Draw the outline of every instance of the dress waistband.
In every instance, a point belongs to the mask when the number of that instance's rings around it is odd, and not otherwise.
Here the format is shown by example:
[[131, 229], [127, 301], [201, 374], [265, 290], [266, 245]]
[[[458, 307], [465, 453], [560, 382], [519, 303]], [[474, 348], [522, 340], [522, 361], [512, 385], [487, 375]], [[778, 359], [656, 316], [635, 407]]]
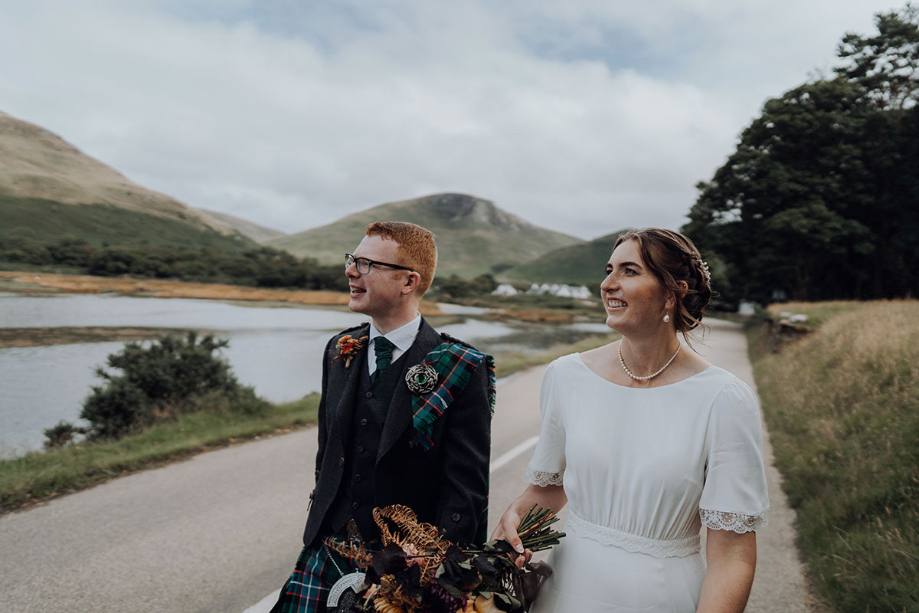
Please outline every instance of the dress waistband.
[[659, 558], [676, 557], [683, 557], [698, 553], [701, 549], [699, 535], [680, 539], [664, 540], [643, 537], [586, 521], [569, 509], [566, 522], [565, 529], [575, 535], [596, 541], [604, 545], [614, 546], [633, 553], [641, 553]]

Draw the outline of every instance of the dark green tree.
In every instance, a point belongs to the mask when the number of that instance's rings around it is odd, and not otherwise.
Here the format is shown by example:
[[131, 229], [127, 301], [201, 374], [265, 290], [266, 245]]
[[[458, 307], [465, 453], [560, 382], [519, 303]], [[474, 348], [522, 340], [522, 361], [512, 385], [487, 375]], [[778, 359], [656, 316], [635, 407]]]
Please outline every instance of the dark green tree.
[[[744, 297], [765, 302], [783, 296], [804, 300], [905, 296], [919, 289], [919, 144], [919, 111], [914, 102], [916, 73], [904, 70], [905, 60], [880, 61], [880, 57], [895, 50], [897, 57], [915, 58], [919, 52], [919, 14], [909, 6], [904, 11], [877, 16], [882, 33], [868, 40], [848, 33], [839, 52], [852, 72], [840, 67], [838, 77], [805, 84], [765, 103], [762, 114], [743, 132], [737, 149], [709, 181], [698, 184], [700, 193], [683, 230], [697, 242], [705, 254], [724, 262], [728, 286], [718, 288], [729, 302]], [[890, 75], [881, 69], [889, 65]]]

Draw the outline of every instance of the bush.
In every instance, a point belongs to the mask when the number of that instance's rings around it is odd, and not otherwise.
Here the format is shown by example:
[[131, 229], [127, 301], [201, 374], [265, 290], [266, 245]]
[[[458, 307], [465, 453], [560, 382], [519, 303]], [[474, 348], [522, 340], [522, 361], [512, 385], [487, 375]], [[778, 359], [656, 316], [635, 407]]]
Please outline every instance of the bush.
[[56, 448], [64, 446], [72, 440], [78, 429], [71, 423], [61, 420], [53, 427], [44, 429], [44, 434], [47, 439], [45, 443], [45, 448]]
[[111, 374], [101, 367], [95, 373], [105, 381], [105, 385], [92, 387], [92, 392], [84, 402], [81, 417], [91, 423], [89, 438], [116, 438], [155, 422], [174, 418], [183, 413], [204, 410], [207, 405], [201, 402], [202, 397], [214, 398], [223, 397], [229, 403], [222, 406], [246, 413], [258, 412], [267, 404], [256, 397], [252, 389], [239, 385], [226, 360], [216, 355], [217, 351], [228, 346], [228, 340], [205, 336], [199, 340], [196, 333], [190, 332], [185, 339], [170, 335], [163, 336], [148, 345], [136, 342], [126, 343], [122, 351], [108, 356], [107, 363], [108, 368], [121, 370], [121, 374]]

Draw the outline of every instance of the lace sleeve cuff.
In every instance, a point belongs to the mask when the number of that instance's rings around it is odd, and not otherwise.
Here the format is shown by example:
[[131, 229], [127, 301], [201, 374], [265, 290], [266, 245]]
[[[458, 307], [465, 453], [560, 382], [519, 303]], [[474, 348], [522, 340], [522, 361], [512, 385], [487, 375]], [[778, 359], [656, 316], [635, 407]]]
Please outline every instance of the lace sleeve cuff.
[[561, 486], [563, 485], [563, 479], [564, 471], [560, 472], [544, 472], [535, 470], [530, 467], [528, 467], [523, 479], [524, 481], [541, 487], [545, 487], [550, 485]]
[[699, 513], [702, 522], [708, 529], [727, 530], [742, 534], [748, 532], [754, 532], [766, 526], [768, 522], [768, 510], [756, 515], [749, 515], [711, 510], [700, 508]]

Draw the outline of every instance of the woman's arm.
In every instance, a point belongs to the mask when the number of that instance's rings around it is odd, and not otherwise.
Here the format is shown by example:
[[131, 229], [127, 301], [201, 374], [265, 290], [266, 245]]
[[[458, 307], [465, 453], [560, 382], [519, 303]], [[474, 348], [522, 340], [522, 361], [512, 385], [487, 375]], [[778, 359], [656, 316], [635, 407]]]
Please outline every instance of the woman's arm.
[[521, 555], [517, 560], [518, 567], [522, 567], [523, 563], [531, 558], [533, 552], [525, 551], [516, 530], [522, 519], [534, 504], [540, 507], [550, 509], [557, 513], [566, 505], [567, 499], [563, 486], [555, 485], [541, 486], [530, 484], [520, 497], [519, 497], [508, 507], [491, 536], [492, 539], [506, 539]]
[[747, 603], [754, 576], [756, 560], [756, 541], [755, 532], [739, 533], [728, 530], [707, 529], [706, 552], [707, 570], [702, 587], [700, 601], [697, 613], [742, 613]]

